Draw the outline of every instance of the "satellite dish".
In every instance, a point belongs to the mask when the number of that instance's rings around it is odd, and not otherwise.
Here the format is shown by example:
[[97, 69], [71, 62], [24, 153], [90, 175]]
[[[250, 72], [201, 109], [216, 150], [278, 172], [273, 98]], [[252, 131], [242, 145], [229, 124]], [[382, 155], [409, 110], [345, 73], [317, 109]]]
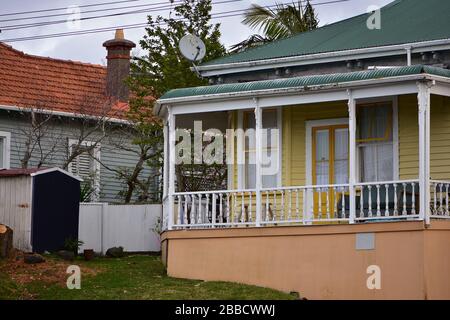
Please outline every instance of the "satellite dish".
[[193, 62], [201, 60], [205, 57], [206, 52], [206, 48], [204, 42], [198, 37], [194, 35], [190, 34], [186, 34], [186, 35], [182, 37], [179, 43], [179, 48], [182, 55], [188, 60]]

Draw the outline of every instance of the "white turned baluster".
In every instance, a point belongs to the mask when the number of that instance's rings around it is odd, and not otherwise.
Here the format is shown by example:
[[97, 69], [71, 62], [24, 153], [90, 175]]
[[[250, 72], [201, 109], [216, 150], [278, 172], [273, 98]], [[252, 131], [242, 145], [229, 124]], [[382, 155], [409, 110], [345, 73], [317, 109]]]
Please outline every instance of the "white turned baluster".
[[372, 193], [371, 191], [372, 187], [370, 184], [368, 187], [368, 208], [369, 206], [368, 213], [369, 217], [372, 217]]
[[330, 205], [329, 192], [330, 192], [328, 188], [326, 190], [326, 213], [327, 219], [330, 219]]
[[443, 183], [439, 184], [440, 191], [439, 195], [440, 199], [439, 204], [440, 202], [439, 207], [439, 214], [442, 215], [443, 215], [443, 193], [442, 195], [443, 191], [443, 184], [441, 184]]
[[[210, 216], [209, 205], [209, 195], [207, 194], [205, 194], [206, 202], [206, 206], [205, 219], [204, 223], [208, 223], [209, 221]], [[212, 221], [212, 217], [211, 218], [211, 223]], [[210, 215], [212, 216], [212, 214]]]
[[342, 218], [345, 218], [345, 209], [346, 211], [345, 207], [346, 205], [345, 198], [345, 187], [342, 187]]
[[292, 212], [292, 194], [291, 190], [288, 190], [289, 203], [288, 204], [288, 220], [291, 220]]
[[305, 224], [307, 216], [307, 209], [308, 211], [307, 204], [307, 189], [305, 188], [302, 193], [303, 193], [303, 203], [302, 216], [303, 224]]
[[186, 225], [188, 224], [188, 220], [187, 205], [187, 197], [189, 196], [185, 195], [184, 196], [184, 217], [183, 221], [184, 219], [184, 224]]
[[381, 215], [381, 210], [380, 205], [381, 201], [380, 196], [380, 185], [378, 184], [376, 185], [377, 193], [377, 216], [380, 217]]
[[266, 201], [265, 216], [265, 221], [267, 222], [269, 219], [269, 193], [270, 192], [266, 191]]
[[286, 215], [285, 208], [285, 193], [283, 189], [281, 192], [281, 206], [280, 219], [281, 221], [285, 220]]
[[434, 201], [433, 214], [437, 214], [437, 184], [434, 184]]
[[360, 201], [360, 217], [364, 217], [365, 216], [364, 211], [364, 186], [361, 186]]
[[412, 205], [411, 214], [414, 215], [416, 214], [415, 201], [415, 184], [414, 182], [410, 185], [412, 185]]
[[216, 218], [217, 213], [216, 211], [217, 203], [216, 195], [214, 192], [212, 195], [212, 215], [211, 222], [213, 227], [215, 227], [216, 221], [217, 216]]
[[202, 194], [199, 194], [198, 199], [198, 218], [197, 216], [198, 222], [196, 223], [201, 224], [203, 223], [202, 214]]
[[245, 222], [245, 196], [244, 192], [241, 192], [241, 221], [242, 223]]
[[387, 184], [385, 184], [385, 215], [386, 217], [389, 216], [389, 185]]
[[397, 188], [397, 184], [394, 184], [394, 216], [398, 216], [398, 205]]
[[402, 215], [406, 215], [407, 213], [407, 204], [406, 187], [406, 183], [401, 184], [403, 185], [403, 206]]
[[230, 223], [230, 198], [231, 194], [229, 193], [227, 194], [226, 195], [227, 199], [226, 214], [226, 222], [229, 223]]
[[446, 184], [446, 202], [445, 213], [448, 217], [449, 213], [449, 184]]
[[238, 219], [238, 202], [237, 204], [238, 193], [233, 193], [234, 203], [233, 221], [234, 222], [239, 222]]
[[252, 222], [252, 192], [249, 192], [249, 204], [248, 209], [249, 207], [248, 212], [248, 222]]
[[223, 195], [221, 192], [219, 195], [219, 223], [223, 223], [224, 222], [223, 219]]
[[181, 223], [181, 210], [182, 206], [181, 201], [181, 197], [179, 196], [177, 196], [177, 200], [178, 204], [177, 209], [177, 225], [180, 225]]
[[191, 224], [195, 224], [196, 223], [195, 220], [195, 195], [192, 195], [191, 198], [191, 208], [190, 215], [191, 217], [190, 222]]
[[318, 219], [321, 219], [322, 217], [322, 199], [321, 190], [322, 189], [318, 188]]
[[338, 205], [338, 192], [337, 187], [333, 187], [332, 189], [334, 202], [333, 213], [333, 218], [339, 218]]
[[299, 200], [299, 189], [296, 189], [296, 215], [298, 220], [300, 220], [301, 216], [300, 218]]
[[276, 191], [273, 191], [274, 208], [274, 210], [272, 220], [274, 221], [276, 220], [277, 212], [277, 195]]

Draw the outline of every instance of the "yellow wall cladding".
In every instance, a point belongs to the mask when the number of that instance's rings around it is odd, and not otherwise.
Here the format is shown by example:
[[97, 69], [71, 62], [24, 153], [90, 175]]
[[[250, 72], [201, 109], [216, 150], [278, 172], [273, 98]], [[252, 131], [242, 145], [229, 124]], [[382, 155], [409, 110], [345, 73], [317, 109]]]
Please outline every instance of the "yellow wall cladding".
[[[283, 126], [282, 131], [282, 178], [283, 186], [301, 186], [306, 184], [306, 167], [305, 147], [306, 121], [339, 118], [348, 118], [347, 101], [336, 102], [313, 104], [287, 107], [283, 108], [282, 119]], [[416, 95], [399, 96], [398, 104], [399, 152], [399, 171], [400, 179], [418, 179], [418, 111]], [[432, 96], [431, 129], [431, 178], [436, 179], [450, 179], [450, 99], [438, 96]], [[235, 165], [233, 186], [237, 189], [237, 169]], [[234, 125], [236, 126], [237, 116], [234, 112]]]
[[306, 184], [306, 178], [305, 174], [306, 168], [306, 159], [305, 155], [306, 149], [306, 121], [313, 120], [340, 118], [348, 118], [348, 109], [346, 100], [340, 102], [322, 103], [289, 107], [284, 109], [283, 116], [283, 184], [287, 186], [300, 186]]
[[[439, 96], [432, 96], [431, 104], [430, 131], [431, 138], [430, 155], [430, 173], [432, 179], [450, 179], [450, 99]], [[418, 178], [418, 166], [419, 162], [418, 155], [418, 114], [417, 99], [415, 95], [407, 95], [399, 97], [399, 167], [400, 179], [409, 179]]]

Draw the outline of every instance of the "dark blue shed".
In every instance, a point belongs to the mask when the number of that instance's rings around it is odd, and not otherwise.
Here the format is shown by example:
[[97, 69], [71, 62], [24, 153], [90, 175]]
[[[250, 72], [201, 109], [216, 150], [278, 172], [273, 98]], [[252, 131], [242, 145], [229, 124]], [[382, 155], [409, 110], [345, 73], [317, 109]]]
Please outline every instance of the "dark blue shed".
[[38, 252], [62, 250], [66, 239], [70, 238], [74, 239], [78, 237], [80, 188], [80, 179], [59, 168], [51, 168], [49, 169], [22, 169], [0, 170], [0, 223], [10, 226], [14, 233], [14, 246], [20, 250]]

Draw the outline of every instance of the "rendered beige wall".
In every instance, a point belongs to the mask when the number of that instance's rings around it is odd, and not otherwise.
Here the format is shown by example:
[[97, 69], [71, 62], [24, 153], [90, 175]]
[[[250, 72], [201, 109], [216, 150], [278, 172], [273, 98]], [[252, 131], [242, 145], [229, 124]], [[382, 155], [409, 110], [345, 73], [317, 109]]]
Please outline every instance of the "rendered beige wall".
[[[434, 223], [430, 229], [425, 229], [422, 222], [392, 222], [375, 224], [252, 228], [243, 228], [220, 230], [195, 230], [166, 232], [162, 237], [170, 243], [168, 254], [168, 275], [175, 277], [197, 279], [230, 281], [268, 287], [288, 292], [297, 291], [303, 297], [311, 299], [450, 299], [450, 278], [448, 274], [450, 263], [450, 222]], [[355, 250], [356, 234], [360, 232], [375, 232], [375, 250]], [[366, 272], [368, 265], [378, 265], [381, 269], [381, 290], [369, 290], [365, 284], [369, 275]]]

